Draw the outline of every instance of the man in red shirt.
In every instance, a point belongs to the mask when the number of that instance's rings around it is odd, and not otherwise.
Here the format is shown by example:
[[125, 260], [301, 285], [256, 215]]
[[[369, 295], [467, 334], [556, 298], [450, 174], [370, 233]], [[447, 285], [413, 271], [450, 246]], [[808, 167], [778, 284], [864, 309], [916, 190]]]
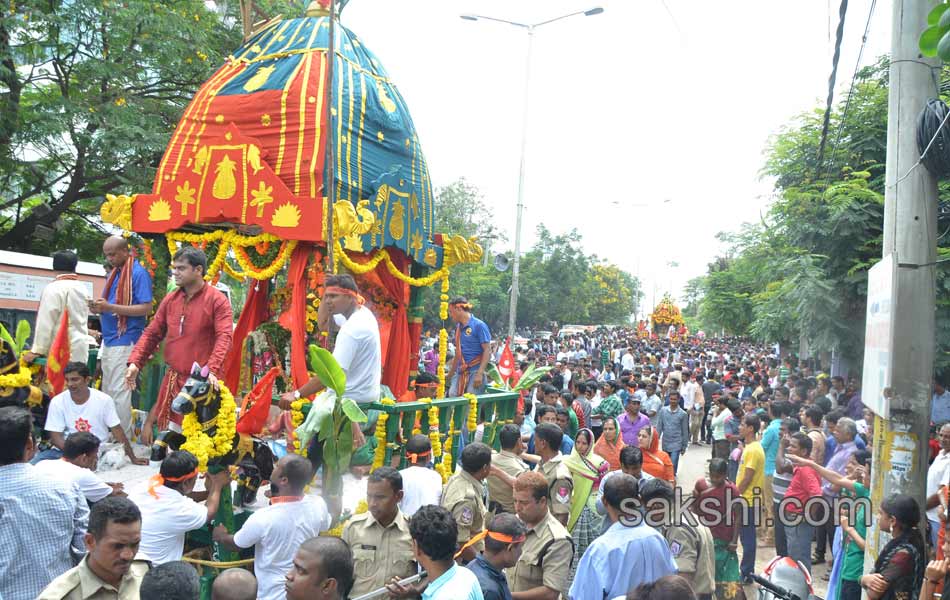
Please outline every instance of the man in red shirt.
[[172, 263], [173, 277], [179, 289], [166, 295], [153, 318], [132, 350], [125, 376], [127, 386], [134, 390], [137, 384], [137, 375], [161, 342], [165, 340], [164, 359], [168, 368], [161, 385], [157, 400], [149, 413], [142, 430], [141, 443], [148, 445], [152, 443], [152, 426], [157, 425], [160, 431], [168, 428], [169, 420], [180, 426], [181, 416], [170, 411], [170, 404], [188, 378], [194, 363], [209, 367], [209, 381], [215, 386], [225, 357], [231, 347], [233, 326], [231, 305], [227, 297], [204, 280], [207, 267], [206, 254], [196, 248], [186, 245], [175, 253]]
[[[782, 522], [777, 526], [784, 526], [786, 534], [788, 552], [790, 557], [804, 565], [806, 569], [811, 570], [811, 545], [815, 527], [805, 518], [804, 511], [812, 507], [805, 504], [814, 498], [816, 502], [821, 502], [821, 478], [815, 469], [809, 466], [796, 466], [783, 500], [779, 505], [783, 512], [780, 516]], [[789, 437], [787, 453], [807, 459], [812, 449], [812, 440], [806, 433], [796, 432]], [[825, 510], [831, 510], [831, 506], [825, 506]]]
[[709, 527], [713, 537], [715, 550], [716, 598], [726, 598], [733, 599], [739, 597], [742, 589], [737, 551], [740, 521], [742, 514], [739, 499], [741, 495], [734, 483], [727, 479], [728, 464], [724, 458], [713, 458], [709, 464], [709, 479], [701, 478], [695, 484], [693, 493], [694, 501], [691, 507], [701, 523]]

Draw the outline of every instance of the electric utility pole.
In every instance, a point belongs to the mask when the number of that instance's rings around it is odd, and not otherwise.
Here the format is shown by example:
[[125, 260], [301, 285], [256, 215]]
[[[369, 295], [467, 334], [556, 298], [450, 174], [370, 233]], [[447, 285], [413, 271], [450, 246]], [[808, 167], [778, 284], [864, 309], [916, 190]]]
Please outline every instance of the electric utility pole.
[[[936, 0], [895, 0], [893, 6], [892, 45], [889, 81], [886, 178], [882, 268], [891, 273], [878, 280], [875, 273], [869, 274], [868, 335], [866, 341], [864, 382], [873, 381], [880, 383], [862, 391], [862, 398], [875, 412], [871, 497], [875, 516], [873, 528], [869, 532], [865, 564], [873, 563], [887, 539], [878, 530], [876, 514], [882, 500], [897, 494], [909, 494], [924, 508], [935, 338], [936, 180], [919, 161], [920, 153], [916, 140], [916, 121], [928, 98], [937, 95], [934, 77], [939, 77], [939, 61], [921, 57], [917, 40], [927, 25], [927, 15], [936, 4]], [[893, 285], [875, 285], [879, 281], [893, 281]]]

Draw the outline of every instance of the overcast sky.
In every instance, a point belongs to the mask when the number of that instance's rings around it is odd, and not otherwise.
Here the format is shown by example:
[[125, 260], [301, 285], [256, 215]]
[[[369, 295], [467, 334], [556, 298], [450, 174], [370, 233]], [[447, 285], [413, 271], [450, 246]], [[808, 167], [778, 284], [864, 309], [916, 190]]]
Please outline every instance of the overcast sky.
[[[720, 249], [714, 234], [756, 219], [768, 202], [773, 185], [759, 175], [768, 138], [800, 113], [824, 104], [839, 3], [826, 0], [729, 0], [725, 2], [657, 0], [351, 0], [342, 21], [376, 53], [405, 98], [416, 125], [436, 187], [463, 177], [480, 189], [513, 246], [525, 72], [526, 32], [500, 23], [463, 21], [458, 15], [472, 13], [531, 24], [600, 5], [604, 14], [574, 17], [539, 28], [535, 36], [530, 95], [523, 250], [531, 247], [538, 222], [559, 233], [577, 227], [588, 249], [643, 279], [647, 305], [670, 289], [678, 297], [686, 280], [701, 274]], [[847, 93], [872, 0], [850, 1], [835, 99]], [[891, 1], [877, 2], [862, 63], [867, 64], [890, 49]]]

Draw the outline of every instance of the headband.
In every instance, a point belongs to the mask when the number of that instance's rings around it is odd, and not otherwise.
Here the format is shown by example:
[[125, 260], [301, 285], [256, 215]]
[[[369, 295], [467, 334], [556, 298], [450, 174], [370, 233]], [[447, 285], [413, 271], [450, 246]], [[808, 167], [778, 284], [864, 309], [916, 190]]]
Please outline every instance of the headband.
[[471, 303], [467, 302], [463, 302], [459, 301], [461, 302], [453, 302], [449, 304], [452, 306], [456, 306], [465, 309], [470, 310], [474, 307]]
[[176, 477], [163, 477], [160, 473], [153, 476], [149, 479], [148, 493], [157, 500], [159, 497], [155, 490], [158, 486], [162, 486], [167, 482], [179, 482], [187, 480], [197, 476], [199, 470], [195, 469], [194, 470], [184, 475]]
[[346, 295], [355, 298], [359, 305], [363, 305], [365, 302], [365, 298], [357, 292], [338, 286], [327, 286], [324, 291], [325, 294], [329, 294]]
[[487, 537], [500, 542], [510, 544], [515, 544], [523, 542], [526, 540], [526, 536], [522, 535], [516, 537], [501, 533], [492, 531], [486, 529], [477, 534], [461, 547], [459, 551], [455, 554], [454, 558], [458, 558], [465, 550]]
[[415, 453], [407, 452], [406, 455], [409, 459], [412, 464], [416, 464], [419, 458], [429, 457], [431, 450], [426, 450], [425, 452]]

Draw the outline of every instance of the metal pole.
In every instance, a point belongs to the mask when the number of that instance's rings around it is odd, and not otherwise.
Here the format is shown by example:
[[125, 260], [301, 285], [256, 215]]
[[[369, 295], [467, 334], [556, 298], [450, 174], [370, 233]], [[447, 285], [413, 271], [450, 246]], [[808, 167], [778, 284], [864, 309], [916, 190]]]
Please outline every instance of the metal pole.
[[519, 292], [519, 283], [522, 222], [526, 160], [526, 147], [528, 127], [530, 80], [531, 61], [534, 30], [534, 26], [529, 26], [527, 30], [528, 38], [526, 57], [524, 95], [522, 133], [518, 194], [517, 203], [514, 253], [512, 267], [512, 281], [509, 312], [508, 335], [513, 338], [516, 332], [517, 308]]
[[[886, 371], [890, 412], [889, 418], [875, 417], [871, 493], [875, 516], [882, 500], [900, 493], [915, 497], [924, 513], [928, 459], [928, 446], [935, 339], [936, 187], [935, 179], [918, 160], [920, 154], [916, 140], [916, 119], [929, 97], [936, 96], [934, 69], [939, 68], [939, 61], [919, 56], [918, 36], [927, 25], [927, 15], [936, 2], [932, 0], [898, 0], [893, 3], [892, 47], [889, 79], [888, 124], [883, 256], [895, 255], [898, 263], [893, 294], [895, 305], [890, 312], [893, 340]], [[865, 565], [873, 564], [885, 541], [875, 518], [868, 540]], [[862, 394], [874, 399], [885, 390], [865, 389]]]

